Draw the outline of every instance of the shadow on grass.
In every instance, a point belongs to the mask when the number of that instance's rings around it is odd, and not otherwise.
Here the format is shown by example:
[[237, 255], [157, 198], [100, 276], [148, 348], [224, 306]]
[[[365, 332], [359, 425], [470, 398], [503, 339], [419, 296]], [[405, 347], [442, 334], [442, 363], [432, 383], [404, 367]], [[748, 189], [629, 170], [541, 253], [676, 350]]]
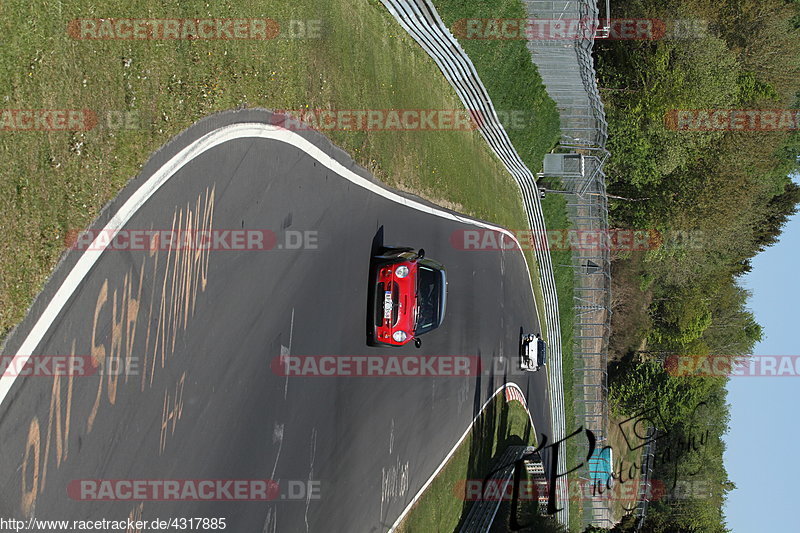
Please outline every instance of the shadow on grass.
[[[528, 424], [522, 436], [511, 434], [511, 425], [509, 419], [509, 405], [500, 393], [497, 399], [489, 403], [483, 413], [476, 421], [473, 427], [470, 445], [468, 465], [466, 475], [466, 480], [482, 480], [494, 468], [498, 466], [498, 460], [505, 452], [509, 446], [525, 446], [531, 439], [532, 427]], [[478, 502], [468, 501], [464, 492], [461, 517], [454, 532], [458, 532], [464, 524], [465, 519], [472, 505]], [[479, 377], [476, 389], [473, 408], [475, 417], [479, 413], [482, 405], [481, 399], [481, 377]], [[494, 380], [491, 370], [487, 383], [487, 396], [491, 396]], [[506, 382], [506, 375], [502, 381]]]

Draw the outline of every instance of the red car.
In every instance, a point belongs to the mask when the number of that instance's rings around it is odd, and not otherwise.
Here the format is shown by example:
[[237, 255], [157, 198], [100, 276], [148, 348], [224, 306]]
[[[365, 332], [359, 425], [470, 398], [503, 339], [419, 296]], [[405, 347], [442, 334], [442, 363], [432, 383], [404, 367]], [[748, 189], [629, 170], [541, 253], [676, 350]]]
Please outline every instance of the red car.
[[383, 248], [382, 253], [373, 258], [370, 279], [368, 345], [379, 345], [402, 346], [413, 340], [418, 348], [421, 344], [419, 336], [441, 326], [445, 311], [447, 282], [444, 265], [425, 257], [422, 249], [415, 253], [412, 248]]

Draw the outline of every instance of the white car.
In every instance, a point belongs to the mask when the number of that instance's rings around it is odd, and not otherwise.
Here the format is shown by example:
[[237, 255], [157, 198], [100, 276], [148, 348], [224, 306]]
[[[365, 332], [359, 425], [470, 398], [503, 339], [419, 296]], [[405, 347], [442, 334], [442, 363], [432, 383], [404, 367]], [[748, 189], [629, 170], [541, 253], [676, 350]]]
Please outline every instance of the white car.
[[546, 344], [540, 334], [522, 334], [520, 342], [520, 368], [525, 371], [534, 372], [545, 366], [546, 362]]

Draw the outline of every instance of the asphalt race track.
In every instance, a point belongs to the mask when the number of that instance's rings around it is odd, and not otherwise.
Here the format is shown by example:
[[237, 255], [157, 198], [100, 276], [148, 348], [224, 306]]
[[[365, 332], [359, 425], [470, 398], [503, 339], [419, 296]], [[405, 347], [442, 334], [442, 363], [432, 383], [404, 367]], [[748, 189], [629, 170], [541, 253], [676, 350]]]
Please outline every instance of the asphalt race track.
[[[341, 176], [303, 150], [279, 140], [247, 137], [221, 142], [180, 167], [125, 223], [125, 229], [263, 230], [271, 249], [186, 251], [106, 250], [97, 259], [33, 349], [34, 356], [69, 354], [108, 361], [101, 374], [68, 376], [27, 376], [16, 379], [0, 405], [0, 517], [80, 520], [129, 518], [226, 517], [228, 531], [385, 531], [442, 461], [488, 397], [506, 381], [514, 381], [525, 391], [537, 431], [551, 433], [545, 373], [525, 374], [515, 371], [520, 328], [539, 331], [525, 263], [519, 251], [463, 251], [452, 245], [451, 236], [459, 230], [477, 228], [467, 220], [433, 215], [384, 197]], [[447, 311], [442, 328], [422, 337], [422, 348], [367, 348], [364, 333], [369, 256], [377, 241], [389, 245], [418, 247], [446, 266], [449, 280]], [[280, 355], [463, 355], [480, 357], [484, 367], [480, 375], [463, 377], [285, 377], [273, 371]], [[84, 479], [274, 479], [281, 490], [273, 501], [80, 501], [69, 482]], [[171, 158], [208, 133], [234, 123], [270, 123], [268, 112], [252, 110], [223, 113], [201, 121], [160, 150], [92, 226], [99, 229]], [[82, 254], [75, 249], [67, 255], [21, 325], [9, 338], [3, 354], [15, 355]], [[375, 187], [374, 180], [320, 134], [302, 131], [299, 135]], [[432, 208], [416, 197], [400, 195]]]

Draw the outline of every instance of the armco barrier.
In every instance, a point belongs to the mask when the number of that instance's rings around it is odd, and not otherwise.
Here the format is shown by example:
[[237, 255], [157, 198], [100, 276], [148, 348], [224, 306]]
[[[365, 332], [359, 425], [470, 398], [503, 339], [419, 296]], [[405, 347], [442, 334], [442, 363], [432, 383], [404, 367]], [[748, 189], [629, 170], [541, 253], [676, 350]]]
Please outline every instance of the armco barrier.
[[[479, 129], [489, 145], [519, 185], [531, 228], [537, 232], [544, 232], [545, 224], [535, 178], [514, 148], [498, 117], [490, 98], [471, 61], [458, 42], [444, 24], [430, 0], [382, 0], [383, 4], [401, 25], [435, 61], [467, 109], [474, 110], [484, 118]], [[546, 244], [542, 247], [537, 247], [536, 256], [545, 301], [546, 337], [549, 347], [548, 374], [553, 428], [550, 436], [556, 441], [565, 437], [564, 401], [562, 377], [561, 340], [557, 296], [549, 248]], [[558, 479], [557, 487], [558, 501], [567, 504], [567, 486], [564, 477]], [[569, 521], [567, 505], [556, 517], [565, 525]], [[560, 454], [558, 467], [561, 472], [567, 471], [564, 454]]]
[[[560, 173], [540, 174], [554, 191], [566, 195], [568, 213], [573, 227], [580, 231], [604, 236], [596, 248], [573, 250], [571, 264], [555, 268], [572, 268], [574, 283], [573, 308], [575, 312], [573, 354], [574, 367], [571, 386], [574, 391], [575, 423], [593, 431], [600, 447], [605, 445], [608, 425], [607, 379], [608, 342], [610, 334], [611, 300], [611, 266], [608, 213], [608, 199], [605, 188], [605, 177], [602, 168], [609, 154], [606, 150], [607, 128], [604, 109], [598, 90], [592, 55], [595, 35], [584, 33], [579, 38], [568, 41], [529, 40], [527, 46], [548, 93], [556, 103], [559, 112], [562, 137], [559, 147], [570, 151], [583, 162], [578, 173], [572, 168]], [[528, 17], [532, 19], [557, 20], [569, 19], [601, 21], [595, 0], [523, 0]], [[599, 498], [582, 501], [582, 523], [604, 527], [614, 526], [608, 500]], [[586, 481], [591, 477], [586, 467], [576, 473]], [[608, 3], [604, 20], [609, 20]]]

